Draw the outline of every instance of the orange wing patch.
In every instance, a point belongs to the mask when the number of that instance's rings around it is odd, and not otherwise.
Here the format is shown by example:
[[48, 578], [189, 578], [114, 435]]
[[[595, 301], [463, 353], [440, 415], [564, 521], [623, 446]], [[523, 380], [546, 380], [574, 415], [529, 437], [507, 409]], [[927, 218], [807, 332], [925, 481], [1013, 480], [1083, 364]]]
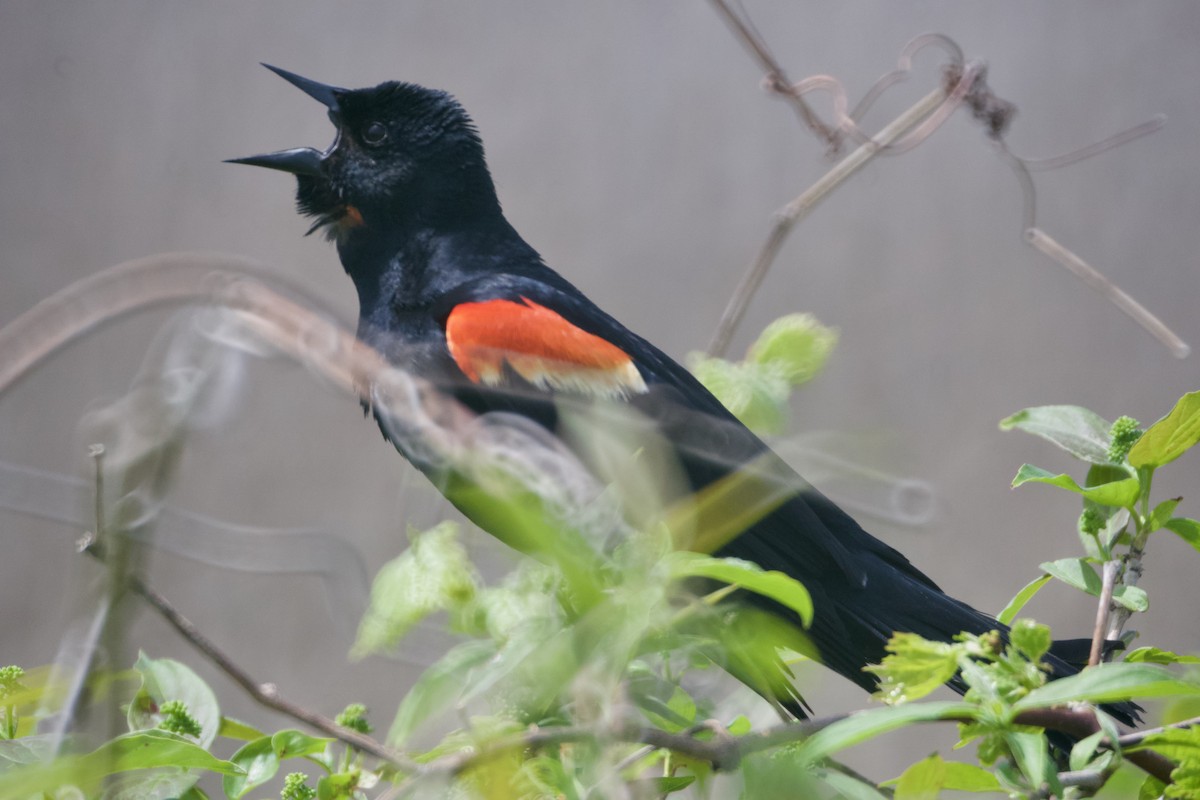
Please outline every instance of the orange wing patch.
[[446, 336], [450, 353], [461, 370], [473, 382], [496, 386], [502, 381], [506, 364], [521, 377], [538, 387], [616, 398], [647, 392], [647, 386], [629, 355], [613, 344], [573, 325], [557, 313], [526, 298], [519, 302], [502, 299], [460, 304], [453, 309], [446, 321]]

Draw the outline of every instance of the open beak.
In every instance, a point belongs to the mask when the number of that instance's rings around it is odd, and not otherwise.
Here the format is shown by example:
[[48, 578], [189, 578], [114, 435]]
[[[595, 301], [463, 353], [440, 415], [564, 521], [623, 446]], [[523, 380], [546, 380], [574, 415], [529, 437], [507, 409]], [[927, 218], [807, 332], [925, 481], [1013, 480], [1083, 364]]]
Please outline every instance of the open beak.
[[[274, 169], [298, 175], [323, 176], [323, 164], [326, 154], [313, 148], [304, 147], [242, 158], [228, 159], [226, 163], [244, 164]], [[263, 65], [327, 107], [332, 117], [336, 116], [339, 110], [338, 106], [339, 96], [346, 90], [323, 84], [268, 64]]]

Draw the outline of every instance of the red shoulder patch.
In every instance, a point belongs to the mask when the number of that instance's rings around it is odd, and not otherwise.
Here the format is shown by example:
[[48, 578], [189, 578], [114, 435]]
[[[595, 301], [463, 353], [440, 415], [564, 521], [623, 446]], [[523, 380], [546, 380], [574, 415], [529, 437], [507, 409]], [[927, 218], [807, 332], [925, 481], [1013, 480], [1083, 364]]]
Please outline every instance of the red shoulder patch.
[[523, 378], [536, 386], [599, 396], [620, 397], [648, 391], [645, 382], [629, 355], [613, 344], [572, 324], [556, 312], [522, 297], [520, 302], [502, 299], [460, 304], [451, 311], [446, 322], [446, 337], [450, 353], [461, 370], [473, 382], [494, 385], [502, 382], [505, 364]]

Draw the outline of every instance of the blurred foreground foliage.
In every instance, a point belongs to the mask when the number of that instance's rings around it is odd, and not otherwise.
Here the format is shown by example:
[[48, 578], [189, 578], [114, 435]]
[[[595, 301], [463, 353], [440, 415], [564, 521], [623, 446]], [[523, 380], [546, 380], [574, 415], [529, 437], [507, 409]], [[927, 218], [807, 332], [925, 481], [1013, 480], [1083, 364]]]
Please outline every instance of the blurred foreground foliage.
[[[124, 732], [101, 742], [42, 733], [39, 724], [58, 713], [63, 691], [44, 670], [0, 669], [0, 798], [202, 799], [201, 778], [215, 775], [226, 798], [279, 796], [285, 800], [385, 797], [528, 798], [790, 797], [935, 798], [944, 790], [1024, 797], [1073, 797], [1128, 790], [1140, 781], [1140, 797], [1200, 797], [1200, 740], [1195, 727], [1170, 728], [1123, 748], [1116, 724], [1096, 704], [1140, 698], [1172, 698], [1166, 722], [1200, 706], [1199, 658], [1148, 646], [1049, 684], [1040, 661], [1052, 643], [1049, 628], [1016, 616], [1043, 586], [1054, 579], [1096, 596], [1105, 590], [1098, 568], [1112, 572], [1115, 628], [1150, 605], [1137, 580], [1150, 536], [1167, 530], [1200, 551], [1200, 521], [1174, 514], [1180, 498], [1151, 501], [1153, 474], [1200, 440], [1200, 391], [1145, 431], [1126, 416], [1110, 424], [1088, 410], [1064, 405], [1025, 409], [1000, 423], [1045, 438], [1087, 464], [1084, 481], [1024, 464], [1013, 484], [1043, 483], [1080, 496], [1082, 512], [1076, 525], [1083, 554], [1048, 562], [999, 616], [1012, 631], [934, 643], [904, 632], [894, 636], [884, 663], [867, 668], [880, 679], [879, 706], [840, 717], [797, 722], [755, 722], [764, 706], [749, 692], [729, 694], [725, 670], [762, 696], [789, 696], [778, 670], [813, 654], [801, 629], [736, 601], [757, 594], [790, 609], [805, 628], [814, 612], [807, 590], [791, 577], [746, 562], [678, 549], [671, 517], [633, 529], [614, 547], [588, 548], [584, 537], [547, 523], [542, 505], [518, 500], [504, 507], [505, 524], [522, 530], [521, 550], [536, 554], [490, 585], [471, 561], [455, 522], [410, 534], [410, 547], [379, 571], [351, 656], [357, 658], [397, 650], [418, 623], [445, 626], [460, 638], [399, 700], [384, 739], [393, 759], [371, 757], [349, 743], [289, 729], [268, 732], [223, 715], [213, 690], [184, 663], [142, 655], [128, 674], [92, 673], [88, 691], [125, 709]], [[790, 390], [818, 373], [837, 337], [809, 316], [792, 315], [770, 326], [741, 363], [694, 358], [694, 369], [747, 424], [767, 432], [783, 427]], [[837, 763], [841, 752], [878, 737], [937, 720], [959, 725], [957, 762], [935, 753], [881, 784]], [[1053, 749], [1044, 728], [1020, 722], [1022, 713], [1086, 703], [1100, 728], [1064, 752]], [[1124, 756], [1150, 746], [1177, 762], [1170, 786], [1138, 774]], [[373, 732], [366, 708], [351, 703], [336, 724], [363, 737]], [[952, 678], [967, 688], [962, 700], [933, 702], [925, 696]]]

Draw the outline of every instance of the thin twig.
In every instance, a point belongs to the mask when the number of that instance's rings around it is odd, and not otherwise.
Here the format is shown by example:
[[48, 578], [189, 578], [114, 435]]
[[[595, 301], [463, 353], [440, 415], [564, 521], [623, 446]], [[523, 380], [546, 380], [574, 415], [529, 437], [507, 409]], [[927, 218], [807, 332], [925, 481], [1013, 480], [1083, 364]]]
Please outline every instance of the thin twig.
[[1142, 743], [1147, 738], [1171, 730], [1185, 729], [1200, 726], [1200, 716], [1188, 719], [1154, 728], [1145, 729], [1121, 736], [1117, 741], [1121, 748], [1128, 748]]
[[764, 279], [792, 227], [810, 213], [825, 196], [877, 156], [882, 150], [939, 108], [947, 96], [944, 89], [938, 88], [928, 94], [882, 129], [874, 139], [862, 145], [840, 162], [807, 190], [776, 213], [776, 221], [757, 257], [745, 274], [727, 304], [708, 348], [709, 355], [720, 356], [725, 354], [735, 330], [742, 320], [750, 300]]
[[783, 96], [793, 107], [803, 123], [829, 145], [831, 152], [836, 153], [840, 147], [841, 139], [839, 131], [824, 124], [793, 87], [782, 67], [772, 55], [761, 38], [728, 4], [725, 0], [711, 0], [713, 4], [723, 16], [727, 23], [755, 57], [767, 74], [765, 83], [769, 89]]
[[1119, 309], [1165, 346], [1178, 358], [1185, 358], [1190, 352], [1190, 347], [1159, 319], [1118, 286], [1072, 251], [1067, 249], [1043, 231], [1034, 226], [1025, 231], [1026, 240], [1030, 245], [1069, 270], [1090, 287], [1103, 295]]
[[1029, 171], [1047, 171], [1071, 165], [1156, 132], [1166, 124], [1166, 115], [1159, 114], [1147, 121], [1099, 141], [1057, 156], [1035, 159], [1019, 157]]
[[[361, 751], [380, 759], [405, 772], [413, 772], [419, 769], [418, 765], [369, 736], [341, 726], [329, 718], [306, 709], [282, 698], [274, 684], [258, 682], [208, 638], [163, 595], [136, 576], [130, 576], [128, 589], [143, 599], [163, 617], [181, 636], [261, 705], [286, 715]], [[84, 547], [84, 552], [104, 563], [106, 559], [103, 547], [97, 543]]]
[[1088, 665], [1090, 667], [1098, 665], [1103, 655], [1109, 617], [1112, 606], [1112, 601], [1115, 582], [1119, 564], [1116, 560], [1110, 560], [1103, 565], [1102, 586], [1097, 607], [1097, 613]]

